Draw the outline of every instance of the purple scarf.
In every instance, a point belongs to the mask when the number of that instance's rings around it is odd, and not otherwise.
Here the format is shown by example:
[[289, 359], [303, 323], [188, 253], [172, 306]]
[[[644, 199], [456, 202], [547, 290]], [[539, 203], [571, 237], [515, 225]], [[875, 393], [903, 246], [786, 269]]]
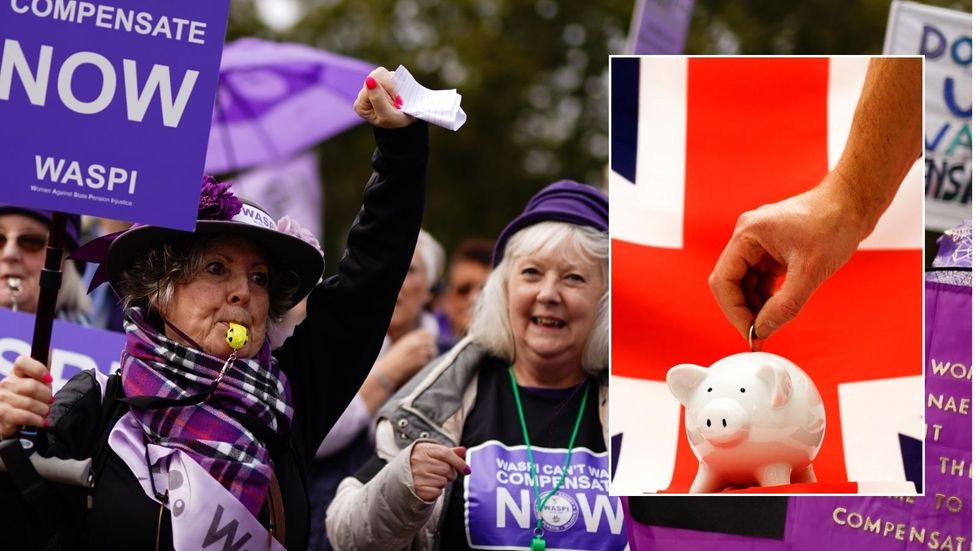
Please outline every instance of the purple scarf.
[[[152, 443], [186, 452], [256, 516], [260, 511], [267, 495], [272, 469], [269, 452], [258, 437], [226, 412], [233, 412], [247, 416], [281, 436], [288, 434], [293, 412], [288, 381], [272, 356], [267, 340], [256, 358], [235, 360], [209, 399], [197, 405], [144, 410], [131, 406], [131, 411]], [[123, 387], [126, 397], [149, 396], [176, 399], [204, 392], [216, 378], [225, 361], [182, 345], [166, 337], [147, 323], [141, 309], [133, 308], [128, 311], [125, 325], [127, 340], [121, 359]]]

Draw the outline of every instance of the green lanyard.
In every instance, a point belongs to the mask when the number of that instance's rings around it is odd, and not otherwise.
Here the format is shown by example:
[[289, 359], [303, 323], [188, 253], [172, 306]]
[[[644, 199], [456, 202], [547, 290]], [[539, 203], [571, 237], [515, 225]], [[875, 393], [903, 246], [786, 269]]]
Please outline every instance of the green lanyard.
[[533, 484], [535, 499], [536, 526], [533, 531], [533, 536], [530, 547], [531, 551], [545, 551], [545, 545], [542, 516], [541, 512], [544, 506], [563, 484], [568, 470], [573, 446], [578, 433], [585, 409], [590, 383], [586, 382], [577, 417], [569, 443], [560, 479], [553, 489], [541, 500], [538, 482], [538, 474], [531, 446], [528, 432], [513, 366], [510, 366], [509, 372], [527, 452]]

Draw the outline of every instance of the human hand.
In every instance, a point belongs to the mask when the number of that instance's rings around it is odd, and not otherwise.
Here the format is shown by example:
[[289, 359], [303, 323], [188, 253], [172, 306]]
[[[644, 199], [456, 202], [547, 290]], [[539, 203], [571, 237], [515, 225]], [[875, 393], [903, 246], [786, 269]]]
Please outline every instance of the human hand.
[[[709, 285], [716, 300], [727, 318], [744, 337], [750, 328], [754, 324], [757, 337], [764, 340], [786, 323], [796, 317], [815, 290], [850, 258], [861, 240], [869, 234], [877, 219], [869, 220], [859, 202], [848, 192], [849, 186], [833, 171], [814, 189], [774, 204], [764, 205], [739, 217], [731, 239], [721, 254], [709, 278]], [[776, 291], [777, 279], [786, 275], [781, 287]]]
[[421, 499], [425, 501], [433, 501], [441, 495], [448, 484], [456, 480], [458, 474], [469, 475], [471, 471], [468, 465], [464, 462], [465, 448], [459, 447], [449, 448], [445, 446], [431, 442], [420, 442], [415, 444], [410, 457], [410, 462], [414, 492]]
[[392, 80], [392, 73], [383, 67], [378, 67], [370, 73], [360, 91], [353, 105], [355, 112], [372, 125], [383, 128], [399, 128], [407, 126], [416, 119], [400, 111], [401, 105], [401, 97], [399, 96]]
[[438, 352], [435, 335], [424, 329], [416, 329], [404, 335], [392, 344], [383, 356], [379, 359], [377, 368], [398, 387], [406, 382], [433, 359]]
[[50, 411], [50, 405], [54, 402], [51, 385], [52, 379], [44, 364], [24, 354], [15, 359], [12, 372], [0, 381], [0, 436], [5, 438], [11, 436], [22, 426], [42, 427], [47, 426], [46, 418]]

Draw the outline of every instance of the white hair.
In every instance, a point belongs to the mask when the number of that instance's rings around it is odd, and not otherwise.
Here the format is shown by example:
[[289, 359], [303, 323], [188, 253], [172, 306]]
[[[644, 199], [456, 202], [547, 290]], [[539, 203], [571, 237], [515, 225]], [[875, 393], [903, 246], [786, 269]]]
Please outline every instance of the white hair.
[[597, 315], [583, 353], [581, 368], [589, 374], [598, 374], [608, 369], [609, 331], [609, 283], [608, 279], [609, 247], [608, 235], [593, 228], [560, 222], [542, 222], [523, 229], [509, 238], [502, 261], [490, 274], [476, 304], [469, 334], [488, 351], [511, 363], [515, 358], [515, 342], [508, 314], [506, 282], [516, 259], [531, 254], [548, 254], [556, 250], [566, 261], [585, 260], [599, 264], [604, 291], [598, 305]]
[[431, 290], [435, 285], [441, 276], [445, 265], [445, 252], [443, 246], [428, 233], [424, 230], [420, 230], [417, 245], [425, 270], [425, 280], [427, 288]]

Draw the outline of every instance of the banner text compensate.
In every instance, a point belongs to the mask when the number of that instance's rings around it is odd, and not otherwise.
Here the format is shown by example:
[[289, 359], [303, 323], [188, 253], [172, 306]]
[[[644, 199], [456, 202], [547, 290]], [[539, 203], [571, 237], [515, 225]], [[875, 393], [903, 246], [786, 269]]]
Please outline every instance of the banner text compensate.
[[11, 8], [14, 13], [52, 19], [79, 24], [90, 24], [100, 28], [119, 31], [130, 32], [153, 37], [162, 37], [174, 40], [185, 40], [190, 43], [203, 45], [207, 23], [183, 18], [152, 14], [146, 11], [119, 8], [107, 5], [75, 0], [11, 0]]

